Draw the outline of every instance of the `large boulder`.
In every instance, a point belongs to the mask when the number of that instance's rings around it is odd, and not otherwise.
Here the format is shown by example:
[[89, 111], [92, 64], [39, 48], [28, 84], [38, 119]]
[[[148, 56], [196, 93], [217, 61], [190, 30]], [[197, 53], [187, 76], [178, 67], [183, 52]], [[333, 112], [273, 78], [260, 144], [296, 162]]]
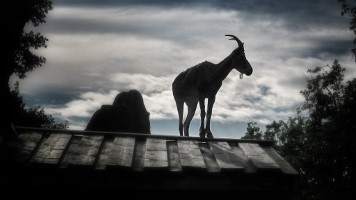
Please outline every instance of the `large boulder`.
[[113, 105], [103, 105], [100, 109], [95, 112], [87, 125], [85, 130], [90, 131], [98, 131], [119, 132], [142, 133], [146, 134], [150, 134], [150, 129], [149, 112], [146, 110], [142, 96], [139, 91], [135, 90], [129, 90], [131, 91], [123, 92], [119, 93], [115, 98]]

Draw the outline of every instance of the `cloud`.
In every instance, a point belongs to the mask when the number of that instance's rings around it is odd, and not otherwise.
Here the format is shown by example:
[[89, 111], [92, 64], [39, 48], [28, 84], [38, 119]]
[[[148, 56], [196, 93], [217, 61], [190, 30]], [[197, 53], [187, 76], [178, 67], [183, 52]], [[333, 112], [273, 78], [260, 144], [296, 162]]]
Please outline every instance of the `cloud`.
[[[291, 116], [295, 113], [295, 109], [303, 102], [303, 98], [299, 93], [305, 86], [306, 72], [308, 68], [330, 64], [335, 58], [339, 58], [341, 64], [349, 70], [348, 78], [352, 78], [355, 73], [353, 60], [348, 52], [353, 36], [343, 18], [337, 16], [338, 10], [327, 3], [298, 1], [294, 2], [272, 2], [256, 1], [207, 1], [191, 4], [189, 0], [179, 4], [171, 1], [154, 1], [149, 6], [143, 1], [123, 1], [111, 4], [108, 0], [104, 6], [94, 6], [94, 2], [84, 5], [82, 1], [71, 1], [71, 3], [58, 3], [50, 14], [46, 24], [42, 25], [39, 30], [49, 39], [48, 48], [36, 52], [47, 58], [47, 63], [40, 69], [36, 70], [21, 82], [21, 92], [25, 95], [27, 104], [42, 105], [48, 113], [60, 119], [69, 120], [71, 128], [79, 129], [84, 127], [92, 114], [103, 104], [111, 104], [116, 94], [129, 89], [138, 89], [142, 94], [151, 119], [155, 121], [154, 125], [161, 125], [164, 121], [177, 119], [177, 113], [171, 89], [171, 83], [180, 72], [205, 60], [217, 63], [230, 54], [237, 46], [236, 42], [228, 40], [224, 34], [236, 34], [245, 44], [246, 55], [255, 71], [250, 77], [239, 78], [239, 73], [233, 70], [227, 78], [218, 92], [212, 119], [222, 129], [224, 123], [231, 127], [235, 127], [234, 122], [239, 124], [254, 121], [264, 124]], [[198, 108], [194, 119], [200, 119]], [[293, 12], [284, 8], [294, 9]], [[159, 126], [152, 129], [158, 130]]]
[[112, 104], [112, 102], [114, 98], [118, 93], [118, 91], [110, 91], [109, 93], [87, 92], [82, 94], [74, 100], [72, 100], [65, 104], [61, 106], [55, 106], [47, 105], [46, 111], [50, 114], [61, 117], [61, 118], [80, 117], [91, 117], [92, 114], [103, 105]]
[[54, 2], [56, 6], [75, 7], [94, 7], [98, 8], [115, 7], [129, 8], [133, 7], [158, 8], [162, 10], [170, 10], [179, 8], [186, 9], [191, 9], [208, 8], [220, 10], [230, 10], [249, 13], [253, 16], [261, 17], [272, 16], [276, 19], [287, 19], [286, 23], [290, 29], [305, 29], [311, 24], [315, 26], [328, 24], [333, 26], [340, 25], [340, 16], [341, 8], [339, 3], [334, 0], [316, 0], [312, 1], [306, 0], [293, 1], [275, 0], [271, 1], [261, 0], [239, 0], [235, 1], [231, 0], [194, 0], [196, 1], [186, 0], [175, 1], [169, 0], [129, 0], [105, 0], [101, 1], [91, 0], [62, 0], [58, 2]]
[[121, 87], [125, 90], [127, 90], [135, 88], [139, 88], [140, 92], [141, 92], [150, 96], [153, 93], [159, 93], [163, 91], [171, 90], [171, 83], [173, 82], [174, 76], [162, 76], [158, 77], [150, 74], [135, 74], [121, 73], [117, 73], [112, 75], [111, 74], [110, 80], [116, 85], [121, 85]]

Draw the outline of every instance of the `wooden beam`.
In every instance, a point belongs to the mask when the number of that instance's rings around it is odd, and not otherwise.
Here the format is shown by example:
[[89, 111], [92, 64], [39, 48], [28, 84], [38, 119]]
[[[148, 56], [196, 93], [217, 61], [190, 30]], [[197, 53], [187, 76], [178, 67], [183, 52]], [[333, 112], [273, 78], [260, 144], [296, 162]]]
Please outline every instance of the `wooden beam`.
[[185, 170], [196, 169], [200, 170], [202, 169], [206, 170], [206, 166], [197, 141], [183, 140], [179, 140], [177, 141], [180, 160], [181, 165], [184, 171]]
[[91, 168], [94, 167], [94, 163], [101, 143], [103, 139], [103, 136], [83, 136], [81, 139], [77, 140], [73, 140], [73, 141], [68, 150], [65, 156], [61, 165], [62, 168], [71, 167], [87, 167]]
[[280, 170], [280, 168], [278, 164], [257, 144], [247, 143], [239, 143], [238, 145], [249, 160], [257, 169], [258, 170]]
[[199, 143], [199, 147], [203, 157], [208, 172], [212, 172], [214, 173], [219, 172], [221, 171], [220, 167], [217, 163], [211, 150], [208, 144], [209, 143], [201, 142], [203, 143]]
[[167, 141], [168, 157], [170, 171], [179, 172], [183, 171], [182, 170], [182, 167], [181, 167], [179, 155], [177, 142], [175, 141]]
[[222, 170], [244, 170], [244, 168], [243, 164], [240, 159], [232, 150], [227, 142], [209, 142], [209, 145], [211, 150], [215, 157], [217, 162]]
[[59, 160], [70, 139], [72, 135], [70, 134], [52, 134], [45, 138], [44, 138], [42, 143], [39, 147], [35, 155], [32, 157], [31, 162], [33, 164], [42, 164], [55, 165], [59, 164]]
[[44, 132], [48, 132], [53, 134], [58, 133], [68, 133], [76, 135], [85, 135], [89, 136], [91, 135], [93, 136], [98, 135], [115, 137], [116, 136], [131, 136], [140, 139], [153, 138], [157, 139], [176, 140], [186, 140], [202, 142], [215, 141], [231, 142], [235, 142], [239, 143], [239, 142], [260, 144], [262, 146], [270, 146], [272, 145], [272, 141], [268, 140], [253, 140], [247, 139], [225, 138], [205, 138], [195, 137], [189, 136], [191, 137], [181, 136], [164, 135], [150, 134], [134, 133], [120, 132], [115, 132], [93, 131], [72, 130], [58, 129], [48, 129], [28, 127], [23, 127], [17, 126], [16, 129], [21, 132], [26, 131], [22, 133], [26, 134], [27, 131]]
[[144, 164], [145, 170], [160, 169], [168, 168], [168, 155], [166, 141], [167, 140], [161, 139], [148, 138], [146, 142], [146, 147], [145, 162]]
[[135, 144], [135, 138], [131, 137], [115, 137], [114, 141], [112, 142], [108, 161], [107, 166], [113, 167], [117, 167], [130, 168], [132, 167], [133, 156]]
[[109, 157], [112, 147], [113, 140], [107, 140], [103, 139], [102, 144], [103, 145], [102, 150], [98, 158], [98, 161], [96, 167], [97, 170], [105, 170], [109, 161], [110, 158]]
[[20, 164], [24, 164], [30, 159], [36, 148], [40, 143], [43, 134], [42, 133], [34, 132], [28, 132], [27, 134], [23, 134], [19, 135], [19, 139], [14, 141], [10, 141], [7, 145], [8, 147], [8, 152], [10, 159], [11, 162], [20, 163]]
[[246, 173], [256, 173], [256, 167], [250, 162], [249, 161], [245, 154], [244, 154], [239, 146], [234, 145], [230, 145], [231, 148], [234, 153], [238, 158], [240, 163], [243, 165]]
[[263, 148], [267, 153], [280, 167], [283, 173], [293, 175], [299, 175], [299, 174], [286, 160], [282, 157], [271, 147], [265, 147]]
[[133, 170], [138, 171], [143, 171], [144, 169], [145, 158], [146, 150], [146, 140], [140, 140], [136, 139], [135, 144], [136, 144], [135, 146], [133, 162], [132, 164]]

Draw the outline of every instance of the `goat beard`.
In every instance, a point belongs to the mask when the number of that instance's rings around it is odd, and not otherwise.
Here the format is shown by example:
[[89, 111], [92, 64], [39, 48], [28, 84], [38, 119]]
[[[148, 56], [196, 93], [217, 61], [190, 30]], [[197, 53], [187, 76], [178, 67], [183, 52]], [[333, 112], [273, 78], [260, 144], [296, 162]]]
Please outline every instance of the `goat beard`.
[[243, 73], [240, 73], [240, 79], [243, 79]]

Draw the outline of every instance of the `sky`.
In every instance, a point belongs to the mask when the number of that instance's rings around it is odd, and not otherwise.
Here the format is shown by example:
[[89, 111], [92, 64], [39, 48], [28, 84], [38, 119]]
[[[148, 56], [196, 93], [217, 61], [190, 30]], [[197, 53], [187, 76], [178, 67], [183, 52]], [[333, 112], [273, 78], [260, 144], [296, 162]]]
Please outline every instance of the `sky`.
[[[239, 138], [244, 135], [248, 122], [257, 122], [261, 129], [274, 121], [285, 120], [297, 114], [296, 109], [303, 104], [304, 99], [300, 92], [306, 87], [307, 70], [314, 67], [331, 65], [336, 58], [346, 70], [346, 80], [356, 77], [355, 63], [351, 51], [354, 34], [348, 29], [350, 18], [340, 16], [341, 9], [336, 0], [311, 1], [307, 0], [290, 1], [278, 0], [271, 1], [257, 0], [200, 0], [196, 1], [130, 0], [107, 0], [103, 1], [87, 0], [56, 0], [44, 23], [37, 28], [29, 26], [25, 29], [39, 31], [49, 39], [47, 47], [33, 51], [37, 54], [45, 57], [47, 61], [43, 66], [27, 74], [27, 78], [20, 81], [20, 91], [28, 107], [41, 106], [59, 122], [65, 120], [69, 121], [69, 129], [83, 130], [95, 111], [103, 105], [111, 104], [118, 93], [132, 89], [136, 89], [141, 92], [146, 108], [150, 114], [151, 134], [178, 135], [178, 116], [171, 88], [174, 78], [181, 72], [205, 60], [217, 64], [237, 48], [237, 42], [229, 40], [226, 34], [236, 35], [244, 44], [246, 57], [254, 69], [253, 74], [240, 79], [237, 71], [233, 70], [224, 81], [217, 95], [213, 110], [211, 128], [215, 137]], [[190, 136], [198, 136], [200, 119], [200, 112], [198, 108], [190, 128]], [[12, 82], [19, 80], [14, 76]]]

